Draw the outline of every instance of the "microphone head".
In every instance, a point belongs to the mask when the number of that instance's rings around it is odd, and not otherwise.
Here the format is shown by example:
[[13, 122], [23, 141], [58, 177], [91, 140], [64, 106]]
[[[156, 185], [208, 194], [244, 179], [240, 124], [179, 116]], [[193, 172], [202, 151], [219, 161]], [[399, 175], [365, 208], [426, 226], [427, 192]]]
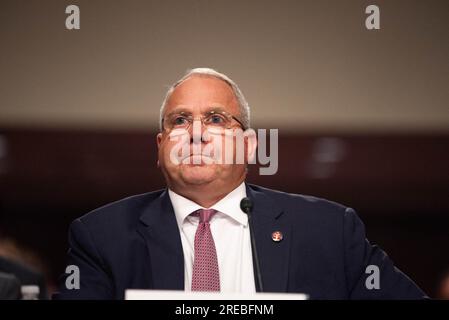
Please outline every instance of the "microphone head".
[[253, 204], [251, 200], [247, 197], [245, 197], [241, 200], [240, 205], [241, 210], [247, 214], [250, 214], [252, 210], [253, 206]]

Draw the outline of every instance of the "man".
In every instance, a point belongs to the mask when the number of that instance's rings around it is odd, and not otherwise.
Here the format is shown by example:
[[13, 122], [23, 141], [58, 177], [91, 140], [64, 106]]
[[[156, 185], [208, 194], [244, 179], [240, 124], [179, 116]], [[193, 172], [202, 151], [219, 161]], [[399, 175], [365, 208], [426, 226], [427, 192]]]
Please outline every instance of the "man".
[[250, 133], [244, 139], [245, 157], [243, 163], [236, 162], [237, 144], [232, 147], [233, 159], [232, 163], [222, 161], [229, 149], [219, 147], [235, 137], [224, 134], [225, 130], [247, 130], [249, 126], [249, 108], [240, 90], [230, 78], [211, 69], [199, 68], [190, 71], [170, 88], [161, 107], [161, 132], [156, 136], [159, 151], [158, 164], [166, 180], [167, 189], [135, 196], [104, 206], [74, 221], [70, 227], [69, 244], [69, 264], [79, 268], [79, 289], [68, 289], [66, 285], [67, 275], [62, 278], [60, 298], [101, 299], [123, 299], [125, 290], [131, 288], [234, 292], [255, 292], [259, 286], [255, 276], [248, 218], [240, 207], [241, 200], [247, 196], [252, 204], [252, 228], [258, 252], [262, 284], [265, 292], [295, 292], [306, 293], [313, 299], [419, 299], [426, 296], [413, 282], [397, 269], [383, 251], [366, 241], [364, 226], [352, 209], [336, 203], [308, 196], [289, 194], [244, 183], [248, 161], [254, 158], [257, 142]]

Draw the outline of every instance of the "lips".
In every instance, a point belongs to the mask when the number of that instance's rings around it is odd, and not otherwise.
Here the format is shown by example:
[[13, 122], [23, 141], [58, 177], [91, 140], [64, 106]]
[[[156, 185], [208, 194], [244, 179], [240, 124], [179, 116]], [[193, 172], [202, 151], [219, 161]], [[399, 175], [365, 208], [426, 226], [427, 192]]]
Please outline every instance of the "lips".
[[192, 157], [192, 158], [195, 157], [202, 157], [200, 158], [206, 157], [212, 159], [213, 159], [212, 157], [207, 154], [204, 154], [201, 153], [197, 154], [191, 154], [183, 158], [182, 159], [182, 160]]
[[183, 164], [190, 165], [198, 166], [209, 165], [215, 163], [215, 160], [211, 157], [207, 155], [203, 154], [191, 154], [190, 156], [186, 157], [181, 161]]

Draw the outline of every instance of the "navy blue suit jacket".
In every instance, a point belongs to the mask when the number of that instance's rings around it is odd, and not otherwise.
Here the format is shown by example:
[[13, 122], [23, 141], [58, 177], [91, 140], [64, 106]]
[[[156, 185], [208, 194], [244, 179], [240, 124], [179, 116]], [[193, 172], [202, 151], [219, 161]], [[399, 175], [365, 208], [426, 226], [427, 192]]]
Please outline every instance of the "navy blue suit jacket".
[[[395, 267], [387, 255], [379, 248], [366, 241], [364, 225], [352, 209], [336, 203], [314, 197], [286, 193], [246, 184], [248, 198], [252, 199], [254, 232], [258, 249], [263, 284], [265, 292], [296, 292], [309, 294], [312, 299], [423, 299], [426, 295], [405, 275]], [[65, 287], [65, 273], [61, 278], [59, 298], [66, 299], [123, 299], [125, 288], [184, 290], [184, 262], [181, 238], [167, 189], [130, 197], [99, 208], [73, 222], [70, 227], [69, 240], [68, 263], [80, 267], [80, 288], [70, 290]], [[378, 266], [380, 273], [380, 288], [367, 289], [366, 279], [373, 273], [365, 273], [368, 265]], [[275, 231], [282, 231], [283, 241], [274, 242], [271, 235]]]

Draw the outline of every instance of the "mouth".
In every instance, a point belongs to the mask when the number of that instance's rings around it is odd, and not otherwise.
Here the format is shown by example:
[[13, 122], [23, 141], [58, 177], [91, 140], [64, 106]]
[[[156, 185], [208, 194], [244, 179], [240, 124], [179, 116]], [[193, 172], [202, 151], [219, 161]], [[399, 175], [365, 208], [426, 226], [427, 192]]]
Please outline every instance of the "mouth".
[[212, 159], [214, 158], [207, 154], [195, 153], [197, 154], [191, 153], [193, 154], [190, 154], [182, 158], [182, 160], [189, 158], [197, 157], [198, 158], [208, 158]]
[[[214, 161], [214, 159], [208, 155], [202, 154], [192, 154], [188, 156], [187, 156], [182, 159], [182, 161], [184, 164], [195, 165], [207, 165]], [[207, 159], [206, 161], [204, 160]], [[184, 163], [187, 162], [189, 163]]]

